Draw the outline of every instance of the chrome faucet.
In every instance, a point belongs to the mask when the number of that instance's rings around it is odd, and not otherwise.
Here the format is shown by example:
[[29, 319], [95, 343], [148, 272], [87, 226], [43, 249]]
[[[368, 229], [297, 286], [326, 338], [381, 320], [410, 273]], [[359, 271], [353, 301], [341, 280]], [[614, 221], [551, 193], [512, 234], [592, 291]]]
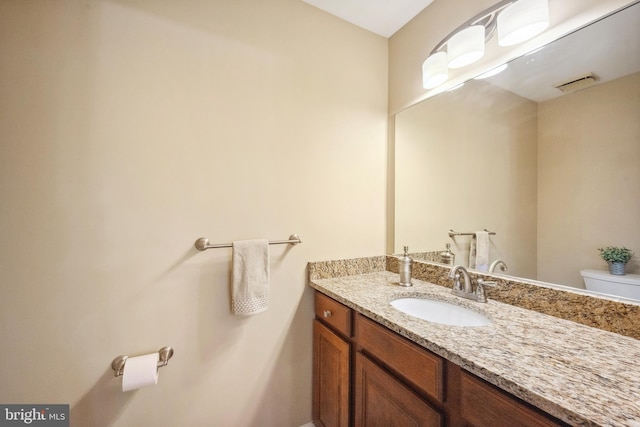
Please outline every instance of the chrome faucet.
[[[454, 280], [454, 284], [453, 289], [455, 295], [457, 292], [472, 293], [472, 289], [471, 280], [467, 270], [461, 265], [455, 265], [451, 270], [449, 274], [449, 278]], [[464, 287], [461, 286], [460, 281], [461, 273], [464, 280]]]
[[[449, 274], [449, 278], [454, 280], [454, 283], [452, 291], [453, 294], [467, 299], [486, 303], [487, 301], [485, 290], [485, 286], [495, 286], [497, 282], [488, 282], [478, 277], [474, 291], [471, 278], [467, 270], [461, 265], [455, 265], [451, 270]], [[461, 276], [465, 282], [462, 285], [460, 282]]]
[[503, 261], [499, 259], [491, 263], [491, 264], [488, 271], [490, 272], [494, 272], [496, 267], [499, 266], [500, 266], [500, 270], [504, 272], [507, 270], [507, 267], [504, 261]]

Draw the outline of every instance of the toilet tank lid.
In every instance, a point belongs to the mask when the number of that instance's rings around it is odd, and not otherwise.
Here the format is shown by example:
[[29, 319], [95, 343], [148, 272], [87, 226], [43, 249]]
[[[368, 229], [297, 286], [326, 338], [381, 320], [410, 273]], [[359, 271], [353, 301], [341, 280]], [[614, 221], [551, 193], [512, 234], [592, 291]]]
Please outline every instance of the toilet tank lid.
[[612, 282], [629, 284], [633, 285], [640, 286], [640, 274], [611, 275], [608, 271], [602, 270], [580, 270], [582, 277], [586, 277], [600, 280]]

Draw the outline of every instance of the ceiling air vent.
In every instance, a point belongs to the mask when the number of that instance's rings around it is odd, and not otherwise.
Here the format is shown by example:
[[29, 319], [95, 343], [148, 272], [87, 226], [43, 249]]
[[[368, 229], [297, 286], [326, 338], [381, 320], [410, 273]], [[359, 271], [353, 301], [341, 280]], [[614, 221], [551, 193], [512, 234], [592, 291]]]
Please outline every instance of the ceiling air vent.
[[558, 89], [564, 93], [569, 93], [577, 91], [596, 84], [596, 77], [591, 73], [575, 78], [571, 80], [554, 86], [554, 87]]

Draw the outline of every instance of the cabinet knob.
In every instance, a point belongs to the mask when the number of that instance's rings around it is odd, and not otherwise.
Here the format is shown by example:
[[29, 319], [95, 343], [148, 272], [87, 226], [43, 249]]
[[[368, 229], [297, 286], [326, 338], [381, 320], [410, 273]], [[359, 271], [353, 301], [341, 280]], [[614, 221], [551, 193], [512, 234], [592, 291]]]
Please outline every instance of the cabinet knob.
[[326, 318], [331, 317], [332, 313], [330, 310], [326, 310], [323, 312], [323, 316]]

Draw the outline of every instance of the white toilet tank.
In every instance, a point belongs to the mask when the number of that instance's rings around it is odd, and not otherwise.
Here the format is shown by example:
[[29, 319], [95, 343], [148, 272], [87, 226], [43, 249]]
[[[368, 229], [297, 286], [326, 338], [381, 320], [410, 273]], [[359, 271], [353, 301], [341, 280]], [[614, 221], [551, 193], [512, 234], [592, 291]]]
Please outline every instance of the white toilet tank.
[[580, 270], [585, 284], [586, 289], [592, 291], [604, 294], [612, 295], [640, 300], [640, 274], [611, 275], [608, 271], [598, 270]]

